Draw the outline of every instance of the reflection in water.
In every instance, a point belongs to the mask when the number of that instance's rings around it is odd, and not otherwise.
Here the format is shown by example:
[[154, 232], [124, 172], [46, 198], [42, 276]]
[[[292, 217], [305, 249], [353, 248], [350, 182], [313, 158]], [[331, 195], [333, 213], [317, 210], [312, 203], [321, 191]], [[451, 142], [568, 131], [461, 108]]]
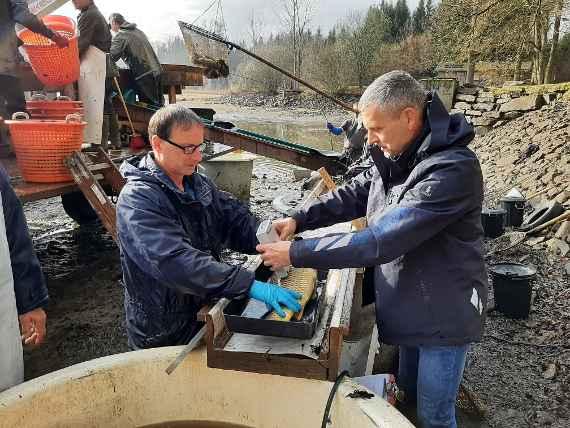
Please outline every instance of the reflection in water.
[[232, 121], [237, 126], [244, 129], [287, 141], [293, 143], [300, 144], [322, 150], [327, 150], [342, 151], [343, 141], [343, 136], [338, 137], [329, 133], [325, 125], [325, 121], [309, 123], [274, 122]]

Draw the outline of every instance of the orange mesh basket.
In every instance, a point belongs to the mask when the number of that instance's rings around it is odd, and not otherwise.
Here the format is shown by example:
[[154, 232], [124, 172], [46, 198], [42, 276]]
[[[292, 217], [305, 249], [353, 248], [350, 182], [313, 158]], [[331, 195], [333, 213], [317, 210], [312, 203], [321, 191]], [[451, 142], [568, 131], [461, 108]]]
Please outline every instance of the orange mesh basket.
[[60, 48], [51, 40], [39, 34], [37, 34], [27, 29], [23, 29], [18, 32], [18, 36], [24, 44], [23, 47], [28, 57], [33, 70], [40, 82], [49, 87], [60, 87], [79, 80], [79, 63], [78, 36], [75, 22], [69, 18], [61, 16], [47, 16], [41, 19], [47, 27], [69, 39], [69, 46], [66, 48]]
[[83, 139], [83, 131], [86, 124], [79, 115], [69, 115], [65, 121], [54, 121], [29, 119], [27, 113], [15, 113], [12, 120], [6, 121], [10, 131], [14, 151], [16, 155], [16, 160], [24, 180], [29, 182], [46, 183], [66, 182], [74, 180], [63, 161], [74, 152], [80, 150]]
[[31, 100], [26, 102], [26, 108], [32, 119], [55, 120], [65, 120], [68, 114], [78, 114], [83, 115], [82, 101], [74, 101], [66, 96], [59, 96], [54, 100], [50, 100], [43, 94], [34, 94]]

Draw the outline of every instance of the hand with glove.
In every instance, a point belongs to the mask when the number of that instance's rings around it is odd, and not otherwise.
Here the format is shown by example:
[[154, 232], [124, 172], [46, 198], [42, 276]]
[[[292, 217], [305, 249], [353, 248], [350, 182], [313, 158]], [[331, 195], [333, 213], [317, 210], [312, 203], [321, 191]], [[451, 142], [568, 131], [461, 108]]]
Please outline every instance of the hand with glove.
[[69, 40], [64, 36], [56, 32], [53, 32], [51, 39], [59, 48], [67, 48], [69, 45]]
[[336, 136], [342, 135], [343, 129], [339, 127], [335, 127], [332, 123], [328, 122], [327, 121], [326, 126], [330, 133], [331, 133]]
[[262, 282], [255, 280], [252, 285], [249, 291], [249, 295], [250, 297], [263, 302], [269, 307], [279, 314], [283, 319], [286, 315], [281, 306], [282, 305], [295, 313], [301, 311], [301, 306], [298, 300], [302, 297], [299, 293], [270, 283]]

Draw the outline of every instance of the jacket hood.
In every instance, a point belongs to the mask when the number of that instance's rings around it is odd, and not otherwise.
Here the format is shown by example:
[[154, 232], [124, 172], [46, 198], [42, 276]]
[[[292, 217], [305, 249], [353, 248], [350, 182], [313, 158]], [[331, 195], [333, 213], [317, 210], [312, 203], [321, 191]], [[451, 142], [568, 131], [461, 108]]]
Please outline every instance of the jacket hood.
[[433, 92], [429, 94], [426, 109], [426, 120], [431, 132], [429, 136], [429, 142], [425, 141], [419, 151], [425, 150], [429, 153], [433, 153], [454, 146], [466, 146], [474, 139], [474, 132], [473, 128], [466, 120], [463, 114], [456, 114], [450, 115], [437, 93]]
[[120, 27], [121, 30], [132, 30], [136, 29], [137, 25], [134, 23], [124, 22]]
[[161, 187], [170, 191], [183, 203], [199, 202], [204, 206], [209, 205], [212, 201], [212, 186], [208, 178], [197, 172], [191, 175], [191, 185], [194, 191], [194, 196], [182, 191], [176, 186], [172, 180], [156, 163], [154, 159], [154, 154], [151, 152], [141, 158], [137, 156], [127, 159], [121, 164], [120, 171], [122, 175], [128, 183], [135, 182], [144, 182], [157, 184]]

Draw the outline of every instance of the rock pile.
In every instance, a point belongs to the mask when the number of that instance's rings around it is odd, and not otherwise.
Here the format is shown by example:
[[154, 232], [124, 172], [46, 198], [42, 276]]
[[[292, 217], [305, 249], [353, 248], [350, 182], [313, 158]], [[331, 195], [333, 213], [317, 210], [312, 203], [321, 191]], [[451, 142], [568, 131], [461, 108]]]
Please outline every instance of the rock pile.
[[[499, 253], [487, 253], [486, 260], [488, 265], [500, 262], [517, 262], [534, 267], [538, 272], [533, 285], [533, 304], [528, 320], [513, 320], [496, 311], [489, 311], [483, 341], [473, 345], [465, 368], [464, 382], [487, 410], [486, 421], [491, 427], [500, 428], [525, 426], [561, 428], [570, 426], [570, 344], [570, 317], [568, 280], [570, 276], [569, 244], [570, 222], [565, 222], [548, 230], [505, 252]], [[480, 158], [485, 181], [487, 206], [496, 207], [500, 198], [515, 186], [522, 190], [527, 198], [541, 191], [542, 195], [530, 201], [536, 204], [541, 200], [557, 201], [570, 209], [570, 103], [557, 102], [530, 112], [488, 132], [485, 136], [478, 135], [471, 146]], [[494, 240], [485, 240], [485, 250], [492, 250], [495, 244]], [[490, 306], [492, 308], [494, 293], [490, 286]]]
[[[297, 96], [271, 95], [270, 94], [253, 93], [249, 94], [241, 94], [225, 96], [220, 99], [220, 103], [231, 104], [246, 107], [262, 107], [266, 108], [291, 109], [291, 108], [303, 110], [307, 110], [307, 114], [314, 114], [314, 112], [338, 113], [344, 111], [343, 109], [331, 101], [319, 95], [309, 94], [304, 94]], [[346, 95], [337, 97], [349, 105], [358, 101], [358, 97]]]
[[525, 87], [517, 87], [501, 89], [490, 89], [474, 87], [460, 87], [455, 97], [454, 108], [449, 112], [464, 114], [469, 122], [473, 124], [478, 135], [485, 135], [492, 127], [496, 128], [521, 116], [526, 112], [536, 110], [545, 105], [552, 104], [561, 99], [569, 89], [564, 85], [544, 85], [544, 91], [527, 94]]
[[[480, 159], [485, 180], [487, 205], [491, 207], [499, 205], [499, 201], [513, 186], [521, 189], [527, 198], [539, 193], [541, 194], [530, 201], [536, 206], [541, 200], [555, 201], [563, 205], [570, 205], [570, 105], [563, 103], [556, 103], [547, 106], [540, 110], [529, 113], [483, 136], [478, 136], [471, 146]], [[564, 222], [556, 229], [558, 233], [549, 240], [530, 241], [538, 245], [545, 245], [556, 251], [568, 253], [568, 243], [570, 243], [570, 222]], [[565, 245], [558, 241], [565, 241]]]

